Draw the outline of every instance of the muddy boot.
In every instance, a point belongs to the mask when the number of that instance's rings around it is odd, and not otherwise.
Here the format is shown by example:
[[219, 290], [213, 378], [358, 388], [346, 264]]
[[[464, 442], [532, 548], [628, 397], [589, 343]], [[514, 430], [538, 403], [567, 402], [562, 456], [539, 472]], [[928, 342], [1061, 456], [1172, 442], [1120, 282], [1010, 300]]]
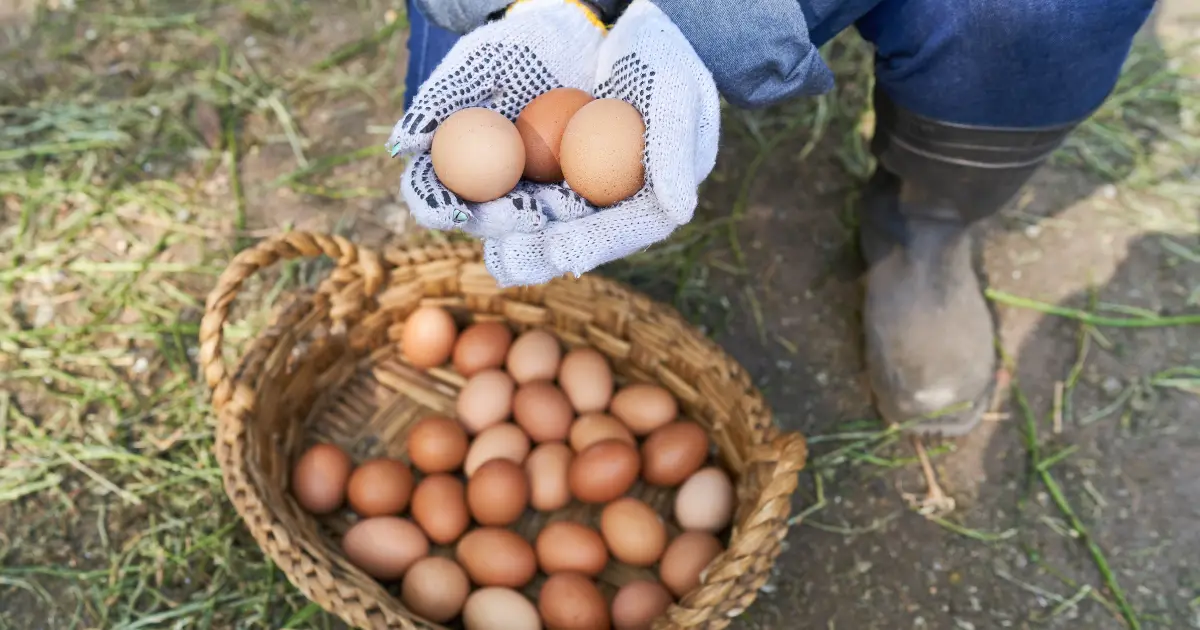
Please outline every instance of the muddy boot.
[[994, 324], [972, 264], [971, 226], [1006, 204], [1074, 126], [1029, 131], [970, 127], [936, 122], [903, 110], [877, 91], [875, 97], [877, 128], [872, 148], [880, 164], [862, 196], [860, 245], [869, 268], [864, 317], [868, 371], [877, 407], [886, 420], [916, 433], [951, 437], [964, 435], [976, 427], [989, 405], [995, 381]]

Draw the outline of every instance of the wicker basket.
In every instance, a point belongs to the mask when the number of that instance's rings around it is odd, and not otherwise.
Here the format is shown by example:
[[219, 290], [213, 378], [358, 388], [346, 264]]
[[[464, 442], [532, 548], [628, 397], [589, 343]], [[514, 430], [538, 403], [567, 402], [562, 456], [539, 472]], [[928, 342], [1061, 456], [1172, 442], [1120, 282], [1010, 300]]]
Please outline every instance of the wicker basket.
[[[316, 518], [301, 511], [288, 490], [290, 466], [301, 450], [317, 440], [334, 441], [356, 460], [383, 454], [402, 458], [406, 426], [431, 412], [453, 414], [455, 392], [464, 380], [450, 369], [416, 370], [402, 362], [395, 341], [406, 318], [419, 304], [447, 307], [461, 322], [489, 319], [504, 320], [519, 331], [544, 327], [570, 347], [589, 344], [609, 357], [619, 380], [658, 382], [678, 396], [683, 412], [706, 427], [719, 449], [722, 462], [735, 476], [739, 503], [726, 551], [710, 564], [701, 585], [655, 622], [654, 629], [721, 629], [750, 605], [768, 578], [786, 532], [791, 500], [807, 452], [800, 435], [777, 431], [767, 406], [741, 366], [669, 308], [599, 275], [560, 279], [536, 288], [497, 289], [474, 245], [446, 245], [376, 254], [340, 238], [295, 231], [268, 239], [237, 255], [210, 294], [201, 328], [201, 363], [218, 417], [216, 448], [227, 494], [260, 546], [305, 596], [355, 627], [378, 629], [443, 628], [414, 617], [389, 590], [347, 562], [336, 540], [352, 521], [345, 514]], [[248, 346], [237, 367], [229, 371], [222, 362], [222, 332], [231, 304], [247, 278], [280, 260], [324, 255], [338, 264], [316, 290], [296, 296]], [[640, 487], [634, 490], [652, 505], [669, 508], [669, 498]], [[612, 584], [629, 578], [614, 561], [601, 579]], [[543, 515], [522, 522], [517, 530], [533, 536]]]

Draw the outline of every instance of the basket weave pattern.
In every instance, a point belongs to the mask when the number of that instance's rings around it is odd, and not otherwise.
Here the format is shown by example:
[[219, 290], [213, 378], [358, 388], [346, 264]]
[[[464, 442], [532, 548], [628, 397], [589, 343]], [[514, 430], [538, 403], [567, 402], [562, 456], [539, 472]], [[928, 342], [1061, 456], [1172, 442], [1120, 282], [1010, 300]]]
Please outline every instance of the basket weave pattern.
[[[700, 585], [655, 622], [654, 629], [721, 629], [750, 605], [767, 580], [786, 533], [792, 495], [806, 458], [805, 442], [799, 434], [778, 432], [761, 396], [741, 366], [669, 308], [602, 276], [564, 278], [536, 288], [498, 289], [482, 263], [479, 248], [467, 244], [372, 252], [339, 237], [293, 231], [264, 241], [234, 257], [209, 296], [201, 329], [201, 365], [218, 417], [216, 451], [227, 494], [258, 544], [305, 596], [358, 628], [409, 630], [444, 628], [413, 617], [386, 588], [346, 561], [336, 541], [351, 523], [344, 516], [314, 517], [302, 511], [290, 495], [287, 475], [301, 450], [318, 440], [338, 443], [357, 460], [380, 455], [402, 457], [406, 427], [432, 412], [454, 415], [454, 396], [464, 380], [450, 369], [416, 370], [404, 363], [395, 344], [407, 316], [420, 305], [444, 306], [461, 322], [503, 320], [518, 331], [544, 327], [569, 347], [590, 345], [608, 357], [620, 382], [641, 381], [662, 384], [679, 398], [682, 413], [705, 426], [719, 449], [722, 463], [735, 477], [738, 505], [727, 550], [711, 564]], [[223, 331], [231, 305], [247, 278], [281, 260], [325, 255], [338, 265], [316, 290], [296, 295], [248, 345], [234, 370], [227, 369], [222, 356]], [[643, 498], [657, 507], [669, 506], [669, 499], [642, 488]], [[544, 521], [523, 523], [517, 530], [531, 537]]]

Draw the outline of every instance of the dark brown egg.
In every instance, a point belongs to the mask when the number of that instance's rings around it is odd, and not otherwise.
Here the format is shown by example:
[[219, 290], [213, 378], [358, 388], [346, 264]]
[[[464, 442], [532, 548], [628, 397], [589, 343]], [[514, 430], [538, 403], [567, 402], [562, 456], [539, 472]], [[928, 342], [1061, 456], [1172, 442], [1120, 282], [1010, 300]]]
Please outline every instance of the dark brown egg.
[[669, 591], [658, 582], [646, 580], [636, 580], [626, 584], [619, 589], [612, 601], [612, 618], [614, 630], [650, 630], [654, 619], [664, 614], [674, 601]]
[[608, 605], [603, 595], [593, 581], [586, 576], [574, 573], [558, 573], [550, 576], [543, 585], [538, 595], [538, 605], [539, 611], [548, 628], [555, 630], [609, 630], [610, 622]]
[[664, 585], [677, 597], [683, 597], [700, 585], [703, 572], [713, 559], [724, 551], [723, 545], [715, 536], [702, 532], [685, 532], [673, 540], [667, 548], [660, 561], [660, 577]]
[[537, 571], [536, 555], [532, 546], [518, 534], [508, 529], [485, 527], [470, 531], [459, 542], [456, 549], [456, 559], [476, 584], [482, 586], [500, 586], [512, 588], [521, 588], [532, 580]]
[[642, 472], [644, 480], [653, 485], [674, 487], [682, 483], [703, 465], [709, 454], [709, 442], [707, 432], [695, 422], [687, 421], [678, 421], [663, 426], [652, 433], [645, 441], [642, 447]]
[[362, 463], [350, 476], [347, 489], [347, 498], [352, 509], [361, 516], [368, 517], [399, 514], [406, 508], [412, 493], [414, 480], [411, 470], [402, 462], [390, 459], [375, 459]]
[[559, 521], [547, 525], [538, 535], [535, 544], [539, 565], [544, 573], [551, 574], [565, 572], [574, 572], [593, 577], [603, 571], [608, 561], [608, 551], [600, 534], [595, 530], [579, 523], [568, 521]]
[[568, 472], [568, 482], [571, 493], [575, 498], [585, 503], [606, 503], [620, 497], [631, 488], [637, 479], [640, 467], [640, 458], [634, 447], [623, 441], [617, 440], [605, 440], [592, 445], [579, 454], [572, 460]]
[[470, 477], [467, 487], [467, 499], [470, 512], [477, 522], [486, 526], [506, 526], [516, 521], [524, 512], [529, 503], [530, 488], [528, 479], [522, 466], [506, 459], [494, 459], [485, 463]]
[[406, 441], [408, 455], [414, 466], [426, 474], [455, 471], [461, 467], [465, 459], [469, 446], [469, 441], [465, 430], [458, 421], [440, 416], [430, 416], [417, 423], [410, 432]]
[[502, 322], [486, 321], [469, 326], [459, 336], [454, 348], [452, 361], [456, 372], [468, 378], [481, 370], [502, 368], [513, 337], [511, 330]]
[[346, 495], [346, 483], [351, 473], [352, 463], [348, 455], [334, 444], [317, 444], [304, 453], [294, 466], [291, 478], [292, 491], [298, 503], [307, 511], [314, 514], [327, 514], [335, 511], [343, 505]]
[[536, 381], [521, 385], [515, 392], [512, 403], [513, 417], [516, 423], [521, 426], [534, 442], [540, 443], [566, 440], [575, 415], [570, 402], [564, 392], [548, 381]]
[[434, 543], [445, 545], [454, 542], [467, 530], [470, 522], [464, 484], [456, 477], [443, 473], [438, 473], [425, 478], [415, 488], [411, 502], [412, 517]]
[[525, 160], [524, 177], [529, 180], [543, 183], [563, 181], [563, 175], [559, 161], [560, 146], [564, 131], [570, 119], [582, 107], [594, 98], [586, 92], [573, 88], [556, 88], [542, 94], [531, 101], [517, 118], [516, 126], [525, 145]]

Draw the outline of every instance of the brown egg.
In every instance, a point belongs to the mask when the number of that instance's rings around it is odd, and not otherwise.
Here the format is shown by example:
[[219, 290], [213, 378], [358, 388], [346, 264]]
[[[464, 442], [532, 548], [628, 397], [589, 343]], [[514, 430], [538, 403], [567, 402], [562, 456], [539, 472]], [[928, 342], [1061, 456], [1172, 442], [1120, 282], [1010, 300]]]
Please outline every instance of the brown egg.
[[488, 369], [479, 372], [469, 378], [460, 391], [456, 403], [456, 411], [459, 419], [469, 434], [474, 435], [507, 419], [511, 413], [512, 399], [515, 388], [514, 380], [503, 371], [496, 369]]
[[607, 505], [602, 512], [600, 528], [605, 542], [614, 557], [627, 564], [635, 566], [649, 566], [655, 563], [662, 555], [667, 543], [667, 529], [661, 517], [653, 508], [640, 500], [629, 497], [623, 497]]
[[406, 441], [406, 448], [409, 457], [415, 467], [426, 474], [454, 471], [461, 467], [469, 446], [469, 440], [463, 427], [458, 421], [440, 416], [430, 416], [420, 421], [411, 429]]
[[574, 572], [593, 577], [603, 571], [608, 561], [608, 551], [602, 538], [598, 532], [582, 524], [568, 521], [559, 521], [547, 525], [539, 534], [535, 543], [535, 548], [539, 565], [542, 571], [548, 574], [567, 572]]
[[352, 509], [361, 516], [368, 517], [399, 514], [407, 507], [412, 494], [414, 481], [412, 472], [402, 461], [382, 458], [367, 461], [356, 468], [349, 478], [347, 490], [347, 498]]
[[440, 557], [426, 557], [415, 562], [406, 573], [403, 580], [401, 592], [401, 599], [409, 610], [426, 619], [438, 623], [448, 622], [460, 613], [470, 592], [470, 583], [465, 571], [452, 560]]
[[536, 556], [532, 546], [518, 534], [507, 529], [485, 527], [470, 531], [459, 542], [456, 549], [456, 559], [466, 570], [472, 581], [481, 586], [500, 586], [519, 589], [532, 580], [537, 570]]
[[700, 468], [708, 457], [710, 444], [706, 431], [696, 423], [684, 420], [670, 423], [661, 427], [648, 436], [643, 444], [641, 453], [643, 462], [642, 471], [644, 480], [650, 484], [662, 486], [676, 486], [683, 482]]
[[334, 444], [317, 444], [304, 453], [297, 461], [292, 471], [291, 482], [292, 492], [300, 506], [310, 513], [319, 515], [332, 513], [341, 507], [346, 498], [346, 483], [351, 473], [352, 463], [348, 455]]
[[434, 543], [445, 545], [454, 542], [466, 531], [470, 523], [464, 484], [457, 478], [445, 472], [426, 476], [415, 488], [411, 502], [411, 511], [413, 519]]
[[551, 511], [563, 508], [569, 503], [571, 498], [568, 481], [568, 472], [574, 453], [565, 444], [551, 442], [539, 445], [526, 458], [524, 465], [530, 484], [530, 503], [536, 511]]
[[665, 586], [677, 597], [682, 598], [701, 584], [701, 575], [711, 561], [724, 551], [722, 544], [715, 536], [701, 532], [685, 532], [672, 541], [661, 558], [660, 569], [660, 578]]
[[446, 310], [436, 307], [421, 307], [414, 311], [405, 322], [401, 337], [401, 350], [405, 359], [414, 366], [420, 368], [428, 368], [442, 365], [450, 358], [457, 333], [457, 327], [452, 316]]
[[512, 589], [499, 587], [486, 587], [475, 591], [468, 598], [462, 614], [465, 630], [542, 630], [543, 626], [537, 608], [520, 593]]
[[644, 169], [643, 165], [645, 125], [640, 114], [632, 105], [617, 99], [597, 99], [583, 106], [572, 118], [565, 129], [561, 143], [560, 160], [565, 179], [572, 189], [597, 206], [610, 206], [637, 193], [644, 185]]
[[502, 367], [513, 338], [511, 330], [502, 322], [486, 321], [469, 326], [459, 336], [453, 351], [453, 365], [458, 374], [469, 377], [485, 369], [498, 369]]
[[668, 390], [657, 385], [645, 384], [631, 384], [618, 390], [610, 403], [610, 413], [626, 424], [635, 435], [644, 436], [675, 419], [679, 412], [678, 402]]
[[475, 438], [467, 454], [463, 467], [464, 474], [469, 478], [485, 463], [493, 459], [507, 459], [518, 464], [523, 464], [531, 448], [528, 436], [516, 424], [502, 423], [486, 429]]
[[625, 442], [632, 446], [637, 446], [636, 439], [626, 425], [612, 416], [602, 413], [591, 413], [579, 417], [571, 426], [568, 439], [572, 449], [577, 452], [581, 452], [591, 445], [604, 440], [613, 439]]
[[513, 343], [506, 358], [506, 365], [508, 372], [517, 383], [522, 384], [533, 381], [551, 381], [556, 377], [562, 356], [562, 351], [558, 341], [552, 334], [540, 329], [534, 329], [521, 334]]
[[591, 445], [572, 460], [568, 473], [568, 481], [571, 494], [584, 503], [605, 503], [620, 497], [631, 488], [637, 479], [640, 467], [640, 459], [634, 447], [620, 440], [606, 440]]
[[543, 585], [538, 595], [538, 609], [547, 626], [554, 630], [609, 630], [610, 622], [608, 605], [602, 593], [590, 578], [576, 573], [559, 573], [550, 576]]
[[613, 395], [613, 374], [606, 357], [593, 348], [584, 347], [572, 350], [566, 354], [562, 360], [557, 380], [576, 411], [581, 414], [605, 411]]
[[415, 561], [428, 555], [429, 543], [422, 531], [409, 520], [392, 516], [382, 516], [361, 520], [345, 532], [342, 541], [343, 551], [351, 562], [373, 577], [387, 581], [399, 579]]
[[614, 630], [650, 630], [654, 619], [664, 614], [674, 601], [669, 591], [658, 582], [646, 580], [635, 580], [624, 585], [617, 592], [612, 602], [612, 621]]
[[524, 142], [525, 152], [524, 179], [545, 183], [563, 181], [563, 176], [559, 161], [559, 153], [562, 136], [569, 120], [582, 107], [594, 98], [586, 92], [573, 88], [556, 88], [542, 94], [531, 101], [517, 118], [516, 126]]
[[514, 394], [512, 406], [514, 419], [535, 442], [563, 441], [567, 438], [574, 415], [571, 404], [564, 392], [548, 381], [534, 381], [521, 385]]
[[687, 530], [715, 533], [729, 525], [735, 506], [735, 491], [732, 481], [724, 471], [716, 467], [708, 467], [698, 471], [684, 482], [677, 493], [674, 504], [674, 516], [679, 525]]
[[506, 526], [516, 521], [524, 512], [529, 502], [529, 481], [523, 468], [518, 464], [506, 459], [493, 459], [481, 465], [469, 480], [467, 487], [467, 501], [472, 515], [479, 524], [487, 526]]
[[515, 126], [504, 116], [490, 109], [476, 107], [458, 110], [439, 125], [434, 135], [431, 148], [432, 167], [440, 182], [448, 189], [466, 201], [480, 203], [498, 199], [512, 190], [520, 179], [525, 163], [524, 144]]

